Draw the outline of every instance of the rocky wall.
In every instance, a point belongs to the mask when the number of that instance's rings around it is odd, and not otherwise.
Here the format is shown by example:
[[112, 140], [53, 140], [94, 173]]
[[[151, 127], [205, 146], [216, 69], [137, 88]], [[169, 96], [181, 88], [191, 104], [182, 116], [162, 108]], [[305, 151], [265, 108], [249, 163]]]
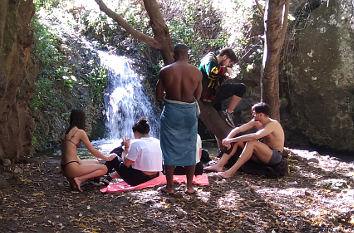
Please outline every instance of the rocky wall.
[[0, 0], [0, 96], [0, 159], [8, 158], [15, 159], [32, 154], [32, 133], [34, 124], [29, 111], [28, 102], [33, 91], [35, 78], [37, 73], [37, 68], [32, 59], [31, 54], [31, 47], [33, 40], [33, 32], [30, 27], [30, 22], [34, 12], [33, 2], [31, 0], [27, 1]]
[[354, 31], [353, 2], [348, 0], [331, 1], [321, 4], [315, 8], [298, 14], [296, 24], [293, 30], [294, 36], [293, 50], [287, 50], [288, 56], [284, 77], [287, 81], [288, 88], [287, 93], [289, 99], [288, 112], [286, 123], [288, 129], [301, 135], [313, 145], [344, 151], [354, 151]]

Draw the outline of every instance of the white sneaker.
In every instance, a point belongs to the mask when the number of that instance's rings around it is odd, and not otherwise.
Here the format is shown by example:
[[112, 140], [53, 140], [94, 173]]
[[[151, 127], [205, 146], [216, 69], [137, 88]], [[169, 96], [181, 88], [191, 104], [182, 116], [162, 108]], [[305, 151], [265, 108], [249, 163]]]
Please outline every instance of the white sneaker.
[[235, 125], [234, 125], [232, 113], [228, 113], [226, 110], [222, 112], [222, 113], [224, 117], [226, 122], [230, 127], [235, 128]]

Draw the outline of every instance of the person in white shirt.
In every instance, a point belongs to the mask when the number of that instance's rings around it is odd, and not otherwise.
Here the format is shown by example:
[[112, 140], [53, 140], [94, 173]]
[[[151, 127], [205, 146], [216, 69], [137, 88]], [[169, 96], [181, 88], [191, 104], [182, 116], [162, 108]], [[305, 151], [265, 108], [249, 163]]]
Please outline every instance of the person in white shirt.
[[157, 139], [149, 136], [150, 128], [146, 118], [141, 118], [132, 128], [136, 140], [131, 142], [129, 138], [123, 138], [124, 150], [121, 157], [117, 156], [114, 160], [106, 162], [108, 169], [112, 168], [116, 171], [107, 175], [101, 181], [108, 184], [112, 179], [120, 177], [127, 183], [130, 185], [135, 186], [157, 177], [162, 169], [162, 154], [160, 146], [160, 141]]

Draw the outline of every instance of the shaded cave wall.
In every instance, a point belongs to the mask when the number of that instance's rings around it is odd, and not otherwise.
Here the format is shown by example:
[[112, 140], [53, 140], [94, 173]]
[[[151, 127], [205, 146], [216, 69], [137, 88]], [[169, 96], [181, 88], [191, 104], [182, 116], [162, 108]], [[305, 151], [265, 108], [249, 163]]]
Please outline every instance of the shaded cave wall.
[[285, 47], [286, 55], [283, 70], [281, 75], [282, 95], [287, 97], [289, 105], [283, 106], [281, 119], [287, 130], [288, 138], [309, 143], [311, 145], [342, 151], [354, 151], [354, 29], [354, 7], [352, 2], [348, 0], [341, 1], [329, 1], [329, 3], [315, 4], [321, 1], [308, 1], [315, 5], [302, 5], [296, 12], [296, 19], [293, 26], [289, 31], [290, 37]]

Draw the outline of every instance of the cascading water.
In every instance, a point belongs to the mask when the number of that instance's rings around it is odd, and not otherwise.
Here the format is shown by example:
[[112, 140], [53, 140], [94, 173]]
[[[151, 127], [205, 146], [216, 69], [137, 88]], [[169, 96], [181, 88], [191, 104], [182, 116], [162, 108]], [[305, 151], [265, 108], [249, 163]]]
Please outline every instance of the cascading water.
[[158, 118], [153, 106], [141, 83], [143, 78], [134, 72], [131, 67], [131, 61], [125, 57], [107, 53], [108, 52], [98, 51], [101, 61], [101, 65], [107, 69], [108, 73], [108, 85], [105, 92], [104, 102], [105, 101], [106, 128], [108, 135], [108, 139], [120, 139], [126, 136], [131, 138], [133, 137], [132, 128], [139, 118], [146, 117], [151, 127], [150, 136], [158, 137]]

